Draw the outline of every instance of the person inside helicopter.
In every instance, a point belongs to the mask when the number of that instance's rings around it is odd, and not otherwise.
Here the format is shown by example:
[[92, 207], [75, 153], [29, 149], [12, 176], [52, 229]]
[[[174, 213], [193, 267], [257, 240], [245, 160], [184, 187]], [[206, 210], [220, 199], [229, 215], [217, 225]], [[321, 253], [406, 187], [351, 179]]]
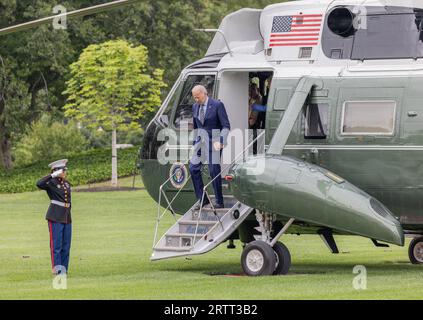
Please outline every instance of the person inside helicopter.
[[[251, 131], [251, 136], [250, 134], [252, 140], [256, 139], [258, 135], [258, 130], [264, 130], [266, 125], [266, 121], [267, 103], [269, 98], [270, 86], [271, 86], [272, 74], [262, 73], [257, 73], [255, 74], [250, 74], [249, 99], [249, 109], [248, 126]], [[256, 141], [253, 146], [253, 154], [258, 154], [258, 142]]]

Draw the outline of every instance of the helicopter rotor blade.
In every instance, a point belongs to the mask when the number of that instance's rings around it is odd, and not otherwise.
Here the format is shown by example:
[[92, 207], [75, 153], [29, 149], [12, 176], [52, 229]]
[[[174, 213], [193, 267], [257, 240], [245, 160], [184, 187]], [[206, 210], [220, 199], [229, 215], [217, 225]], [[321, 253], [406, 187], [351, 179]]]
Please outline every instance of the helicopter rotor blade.
[[54, 21], [54, 19], [65, 17], [69, 18], [80, 17], [101, 12], [115, 8], [135, 3], [141, 0], [120, 0], [111, 2], [94, 6], [73, 11], [52, 16], [47, 17], [40, 19], [5, 28], [0, 29], [0, 36], [17, 32], [33, 28], [41, 25], [50, 23]]

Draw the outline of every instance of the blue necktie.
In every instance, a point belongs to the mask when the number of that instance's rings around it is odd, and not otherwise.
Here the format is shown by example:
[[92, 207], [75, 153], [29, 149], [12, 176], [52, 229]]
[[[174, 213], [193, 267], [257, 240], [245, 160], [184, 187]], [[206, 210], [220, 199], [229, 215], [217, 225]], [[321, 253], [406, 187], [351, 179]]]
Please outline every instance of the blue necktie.
[[202, 124], [204, 124], [205, 116], [205, 110], [204, 105], [200, 105], [200, 107], [199, 120], [200, 120]]

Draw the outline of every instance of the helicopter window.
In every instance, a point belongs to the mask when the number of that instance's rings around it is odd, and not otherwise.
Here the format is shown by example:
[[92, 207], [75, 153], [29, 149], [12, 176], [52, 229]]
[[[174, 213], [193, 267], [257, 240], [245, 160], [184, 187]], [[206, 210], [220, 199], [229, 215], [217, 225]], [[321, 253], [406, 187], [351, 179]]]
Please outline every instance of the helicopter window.
[[328, 116], [329, 106], [327, 103], [315, 103], [313, 104], [308, 104], [304, 111], [305, 123], [305, 139], [327, 139], [328, 120]]
[[192, 89], [197, 85], [202, 85], [206, 87], [211, 98], [214, 94], [215, 80], [215, 75], [189, 75], [184, 84], [177, 108], [175, 114], [174, 123], [176, 128], [180, 128], [187, 124], [189, 130], [193, 130], [193, 122], [192, 107], [195, 102], [192, 96]]
[[181, 88], [183, 84], [179, 83], [177, 87], [175, 89], [172, 95], [167, 104], [162, 111], [159, 116], [158, 119], [161, 123], [163, 125], [167, 127], [168, 127], [172, 112], [178, 100], [180, 94]]
[[349, 135], [392, 135], [394, 132], [395, 119], [396, 103], [395, 101], [357, 101], [353, 102], [345, 102], [343, 112], [342, 134]]
[[[329, 17], [325, 25], [322, 40], [322, 48], [326, 56], [332, 59], [347, 59], [358, 60], [381, 59], [402, 59], [423, 57], [423, 10], [417, 8], [382, 6], [378, 7], [370, 6], [365, 6], [365, 19], [358, 19], [355, 23], [361, 22], [353, 32], [337, 33], [332, 30], [334, 27], [330, 24]], [[340, 27], [349, 27], [346, 23], [339, 19], [337, 31]], [[353, 6], [346, 6], [350, 11], [354, 11]]]
[[416, 50], [420, 35], [416, 21], [416, 14], [399, 14], [397, 15], [379, 15], [369, 16], [367, 20], [367, 29], [360, 30], [356, 33], [351, 59], [369, 59], [392, 58], [413, 58], [417, 54]]

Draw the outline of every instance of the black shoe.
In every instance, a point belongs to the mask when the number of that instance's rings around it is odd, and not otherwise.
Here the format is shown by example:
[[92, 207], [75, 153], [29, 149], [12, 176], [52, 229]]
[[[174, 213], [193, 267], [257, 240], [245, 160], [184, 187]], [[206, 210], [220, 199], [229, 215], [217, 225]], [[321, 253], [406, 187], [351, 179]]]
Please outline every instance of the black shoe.
[[[198, 202], [196, 206], [194, 208], [195, 211], [197, 211], [201, 209], [201, 202]], [[209, 204], [209, 202], [204, 202], [203, 205], [203, 207]]]
[[216, 203], [218, 202], [213, 202], [213, 207], [216, 209], [223, 209], [224, 208], [224, 204]]

